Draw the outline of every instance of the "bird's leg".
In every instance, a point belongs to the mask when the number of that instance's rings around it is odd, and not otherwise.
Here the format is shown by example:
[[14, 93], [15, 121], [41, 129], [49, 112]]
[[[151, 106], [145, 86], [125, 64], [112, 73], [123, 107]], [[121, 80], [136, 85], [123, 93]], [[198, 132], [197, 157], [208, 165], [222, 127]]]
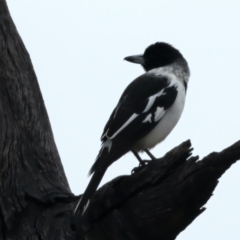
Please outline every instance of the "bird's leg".
[[147, 162], [148, 163], [150, 161], [146, 160], [142, 160], [138, 153], [134, 150], [132, 150], [133, 153], [139, 162], [141, 166], [145, 166]]
[[147, 149], [145, 150], [144, 150], [149, 157], [153, 160], [154, 160], [158, 159]]
[[150, 160], [142, 160], [138, 153], [134, 150], [131, 150], [140, 163], [140, 166], [139, 167], [135, 167], [131, 172], [131, 173], [135, 173], [138, 172], [146, 167], [149, 161]]
[[132, 150], [133, 153], [137, 159], [139, 161], [140, 165], [144, 165], [144, 163], [140, 156], [139, 155], [135, 150]]

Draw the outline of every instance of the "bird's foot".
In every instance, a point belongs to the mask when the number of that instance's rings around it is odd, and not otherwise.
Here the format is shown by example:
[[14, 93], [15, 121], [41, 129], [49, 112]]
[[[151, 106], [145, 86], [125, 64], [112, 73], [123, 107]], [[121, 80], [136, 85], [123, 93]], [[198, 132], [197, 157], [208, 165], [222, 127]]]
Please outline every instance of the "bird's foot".
[[133, 174], [142, 170], [146, 167], [147, 167], [147, 166], [151, 160], [141, 160], [138, 167], [133, 168], [131, 172]]
[[145, 166], [149, 164], [149, 162], [153, 161], [151, 160], [141, 160], [141, 163], [140, 161], [139, 166]]

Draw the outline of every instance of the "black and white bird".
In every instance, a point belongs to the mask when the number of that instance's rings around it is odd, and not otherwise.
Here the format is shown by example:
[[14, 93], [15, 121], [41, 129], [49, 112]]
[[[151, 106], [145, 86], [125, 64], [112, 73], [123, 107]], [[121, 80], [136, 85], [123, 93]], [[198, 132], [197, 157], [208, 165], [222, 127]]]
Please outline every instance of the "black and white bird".
[[126, 57], [125, 60], [142, 65], [146, 73], [140, 76], [130, 83], [124, 91], [118, 103], [112, 113], [105, 127], [101, 138], [102, 146], [94, 164], [90, 170], [90, 174], [93, 174], [89, 184], [75, 209], [75, 213], [79, 211], [83, 214], [85, 206], [96, 190], [107, 168], [115, 161], [131, 150], [140, 162], [143, 162], [137, 152], [145, 151], [154, 160], [154, 156], [148, 151], [165, 139], [176, 125], [182, 113], [184, 106], [186, 93], [190, 72], [187, 62], [179, 51], [169, 44], [162, 42], [157, 42], [146, 49], [144, 54]]

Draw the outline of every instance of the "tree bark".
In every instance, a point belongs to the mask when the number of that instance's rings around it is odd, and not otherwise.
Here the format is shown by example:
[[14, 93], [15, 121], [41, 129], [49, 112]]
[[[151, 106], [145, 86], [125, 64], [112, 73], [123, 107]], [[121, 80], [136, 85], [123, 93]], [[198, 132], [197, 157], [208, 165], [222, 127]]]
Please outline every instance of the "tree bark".
[[240, 141], [219, 153], [212, 153], [200, 161], [195, 157], [191, 157], [192, 150], [190, 141], [184, 142], [161, 158], [151, 162], [145, 168], [137, 168], [133, 174], [119, 177], [106, 184], [95, 193], [84, 215], [73, 217], [73, 210], [79, 198], [72, 194], [67, 181], [55, 143], [44, 103], [30, 58], [11, 18], [5, 0], [0, 0], [0, 145], [0, 227], [0, 239], [86, 239], [91, 240], [112, 239], [116, 240], [155, 239], [173, 240], [182, 231], [200, 214], [205, 210], [204, 205], [211, 196], [222, 174], [234, 163], [240, 158]]
[[155, 239], [173, 240], [182, 231], [198, 216], [205, 210], [204, 206], [210, 197], [218, 183], [218, 180], [227, 169], [240, 158], [240, 141], [219, 153], [211, 153], [206, 157], [199, 161], [198, 157], [190, 157], [192, 149], [190, 141], [186, 141], [166, 154], [163, 158], [150, 162], [147, 167], [129, 176], [121, 176], [106, 184], [96, 192], [88, 208], [83, 216], [78, 216], [77, 222], [77, 229], [82, 228], [88, 239]]
[[21, 39], [11, 18], [5, 1], [1, 0], [0, 3], [0, 125], [1, 129], [0, 140], [0, 152], [1, 156], [0, 167], [1, 180], [0, 185], [1, 196], [0, 201], [2, 216], [8, 227], [12, 226], [15, 214], [25, 208], [28, 202], [27, 198], [37, 199], [39, 201], [53, 202], [55, 198], [67, 197], [72, 196], [61, 162], [54, 140], [50, 124], [44, 103], [33, 67], [28, 53]]

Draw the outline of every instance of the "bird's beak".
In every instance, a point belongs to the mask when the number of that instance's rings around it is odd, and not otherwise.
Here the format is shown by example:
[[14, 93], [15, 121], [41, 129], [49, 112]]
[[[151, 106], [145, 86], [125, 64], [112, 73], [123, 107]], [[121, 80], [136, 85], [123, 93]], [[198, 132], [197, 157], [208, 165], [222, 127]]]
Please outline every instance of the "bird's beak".
[[126, 57], [123, 59], [130, 62], [139, 64], [144, 65], [144, 62], [145, 64], [144, 58], [142, 54], [138, 54], [140, 55], [135, 55]]

